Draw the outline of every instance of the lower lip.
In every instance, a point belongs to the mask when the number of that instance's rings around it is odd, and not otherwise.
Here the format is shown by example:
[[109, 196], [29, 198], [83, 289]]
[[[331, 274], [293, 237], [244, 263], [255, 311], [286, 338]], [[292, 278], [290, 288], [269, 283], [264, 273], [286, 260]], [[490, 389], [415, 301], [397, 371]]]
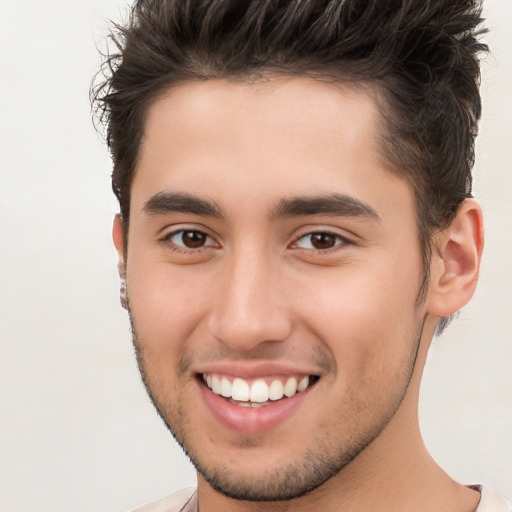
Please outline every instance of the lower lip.
[[239, 406], [232, 403], [225, 398], [214, 393], [200, 381], [199, 386], [202, 397], [213, 417], [223, 426], [229, 430], [244, 434], [257, 434], [271, 429], [283, 423], [293, 415], [300, 406], [307, 395], [310, 388], [296, 394], [290, 398], [282, 399], [260, 407], [249, 407]]

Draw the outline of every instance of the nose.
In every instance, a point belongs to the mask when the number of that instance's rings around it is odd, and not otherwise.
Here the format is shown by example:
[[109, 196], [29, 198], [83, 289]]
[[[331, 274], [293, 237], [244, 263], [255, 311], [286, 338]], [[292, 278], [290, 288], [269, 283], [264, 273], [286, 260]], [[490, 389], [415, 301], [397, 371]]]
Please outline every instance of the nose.
[[292, 329], [291, 313], [285, 299], [278, 268], [272, 264], [271, 258], [254, 252], [248, 253], [238, 255], [225, 262], [214, 307], [212, 308], [208, 323], [210, 334], [234, 350], [244, 352], [252, 350], [264, 343], [282, 341], [288, 337]]

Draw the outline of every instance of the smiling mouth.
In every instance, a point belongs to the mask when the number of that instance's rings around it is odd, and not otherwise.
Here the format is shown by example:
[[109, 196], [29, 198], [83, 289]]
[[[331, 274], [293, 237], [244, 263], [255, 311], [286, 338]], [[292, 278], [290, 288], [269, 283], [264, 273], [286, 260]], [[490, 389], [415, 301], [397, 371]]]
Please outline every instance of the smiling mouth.
[[231, 403], [238, 406], [254, 408], [267, 406], [284, 399], [290, 398], [296, 394], [304, 391], [310, 387], [318, 381], [319, 377], [314, 375], [303, 375], [293, 376], [286, 378], [272, 378], [248, 380], [240, 378], [230, 378], [226, 376], [214, 373], [204, 373], [200, 375], [210, 390], [215, 394], [224, 397]]

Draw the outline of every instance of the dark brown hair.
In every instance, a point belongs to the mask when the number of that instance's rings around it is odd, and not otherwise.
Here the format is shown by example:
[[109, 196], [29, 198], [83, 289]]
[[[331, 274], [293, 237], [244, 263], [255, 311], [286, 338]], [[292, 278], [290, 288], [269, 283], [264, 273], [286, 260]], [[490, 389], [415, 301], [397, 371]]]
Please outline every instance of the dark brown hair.
[[346, 84], [362, 84], [374, 91], [384, 123], [381, 147], [390, 167], [410, 181], [416, 194], [420, 241], [427, 270], [430, 257], [429, 243], [432, 232], [450, 224], [459, 205], [471, 192], [471, 171], [474, 160], [474, 141], [481, 110], [479, 87], [480, 74], [478, 54], [488, 48], [477, 39], [481, 32], [481, 2], [470, 0], [136, 0], [125, 26], [115, 25], [111, 34], [116, 50], [106, 57], [98, 82], [93, 86], [92, 95], [98, 117], [107, 127], [107, 139], [113, 159], [112, 185], [119, 202], [126, 231], [129, 220], [130, 191], [148, 108], [158, 95], [178, 82], [219, 78], [252, 80], [273, 75], [303, 75]]

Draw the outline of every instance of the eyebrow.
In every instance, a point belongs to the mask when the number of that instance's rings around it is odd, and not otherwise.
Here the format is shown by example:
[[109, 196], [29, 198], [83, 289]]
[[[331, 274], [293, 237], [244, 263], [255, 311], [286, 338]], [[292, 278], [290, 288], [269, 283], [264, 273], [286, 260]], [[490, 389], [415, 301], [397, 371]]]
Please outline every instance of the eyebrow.
[[300, 197], [288, 199], [282, 199], [272, 211], [269, 217], [273, 220], [277, 220], [283, 218], [299, 216], [330, 215], [345, 217], [355, 217], [367, 219], [380, 222], [381, 219], [377, 212], [368, 204], [351, 196], [343, 194], [327, 194], [327, 195], [308, 197]]
[[159, 215], [169, 213], [185, 213], [192, 214], [220, 219], [224, 218], [220, 208], [213, 202], [185, 193], [181, 193], [159, 192], [150, 198], [145, 204], [143, 210], [150, 215]]
[[[306, 196], [280, 200], [269, 216], [270, 220], [274, 221], [284, 218], [303, 216], [324, 215], [331, 215], [343, 217], [353, 217], [364, 218], [380, 222], [381, 218], [371, 206], [364, 202], [351, 196], [343, 194], [329, 194], [325, 195], [308, 197]], [[215, 218], [221, 220], [225, 218], [220, 207], [215, 203], [186, 193], [174, 192], [159, 192], [150, 198], [145, 204], [143, 210], [150, 215], [162, 215], [168, 213], [185, 213]]]

